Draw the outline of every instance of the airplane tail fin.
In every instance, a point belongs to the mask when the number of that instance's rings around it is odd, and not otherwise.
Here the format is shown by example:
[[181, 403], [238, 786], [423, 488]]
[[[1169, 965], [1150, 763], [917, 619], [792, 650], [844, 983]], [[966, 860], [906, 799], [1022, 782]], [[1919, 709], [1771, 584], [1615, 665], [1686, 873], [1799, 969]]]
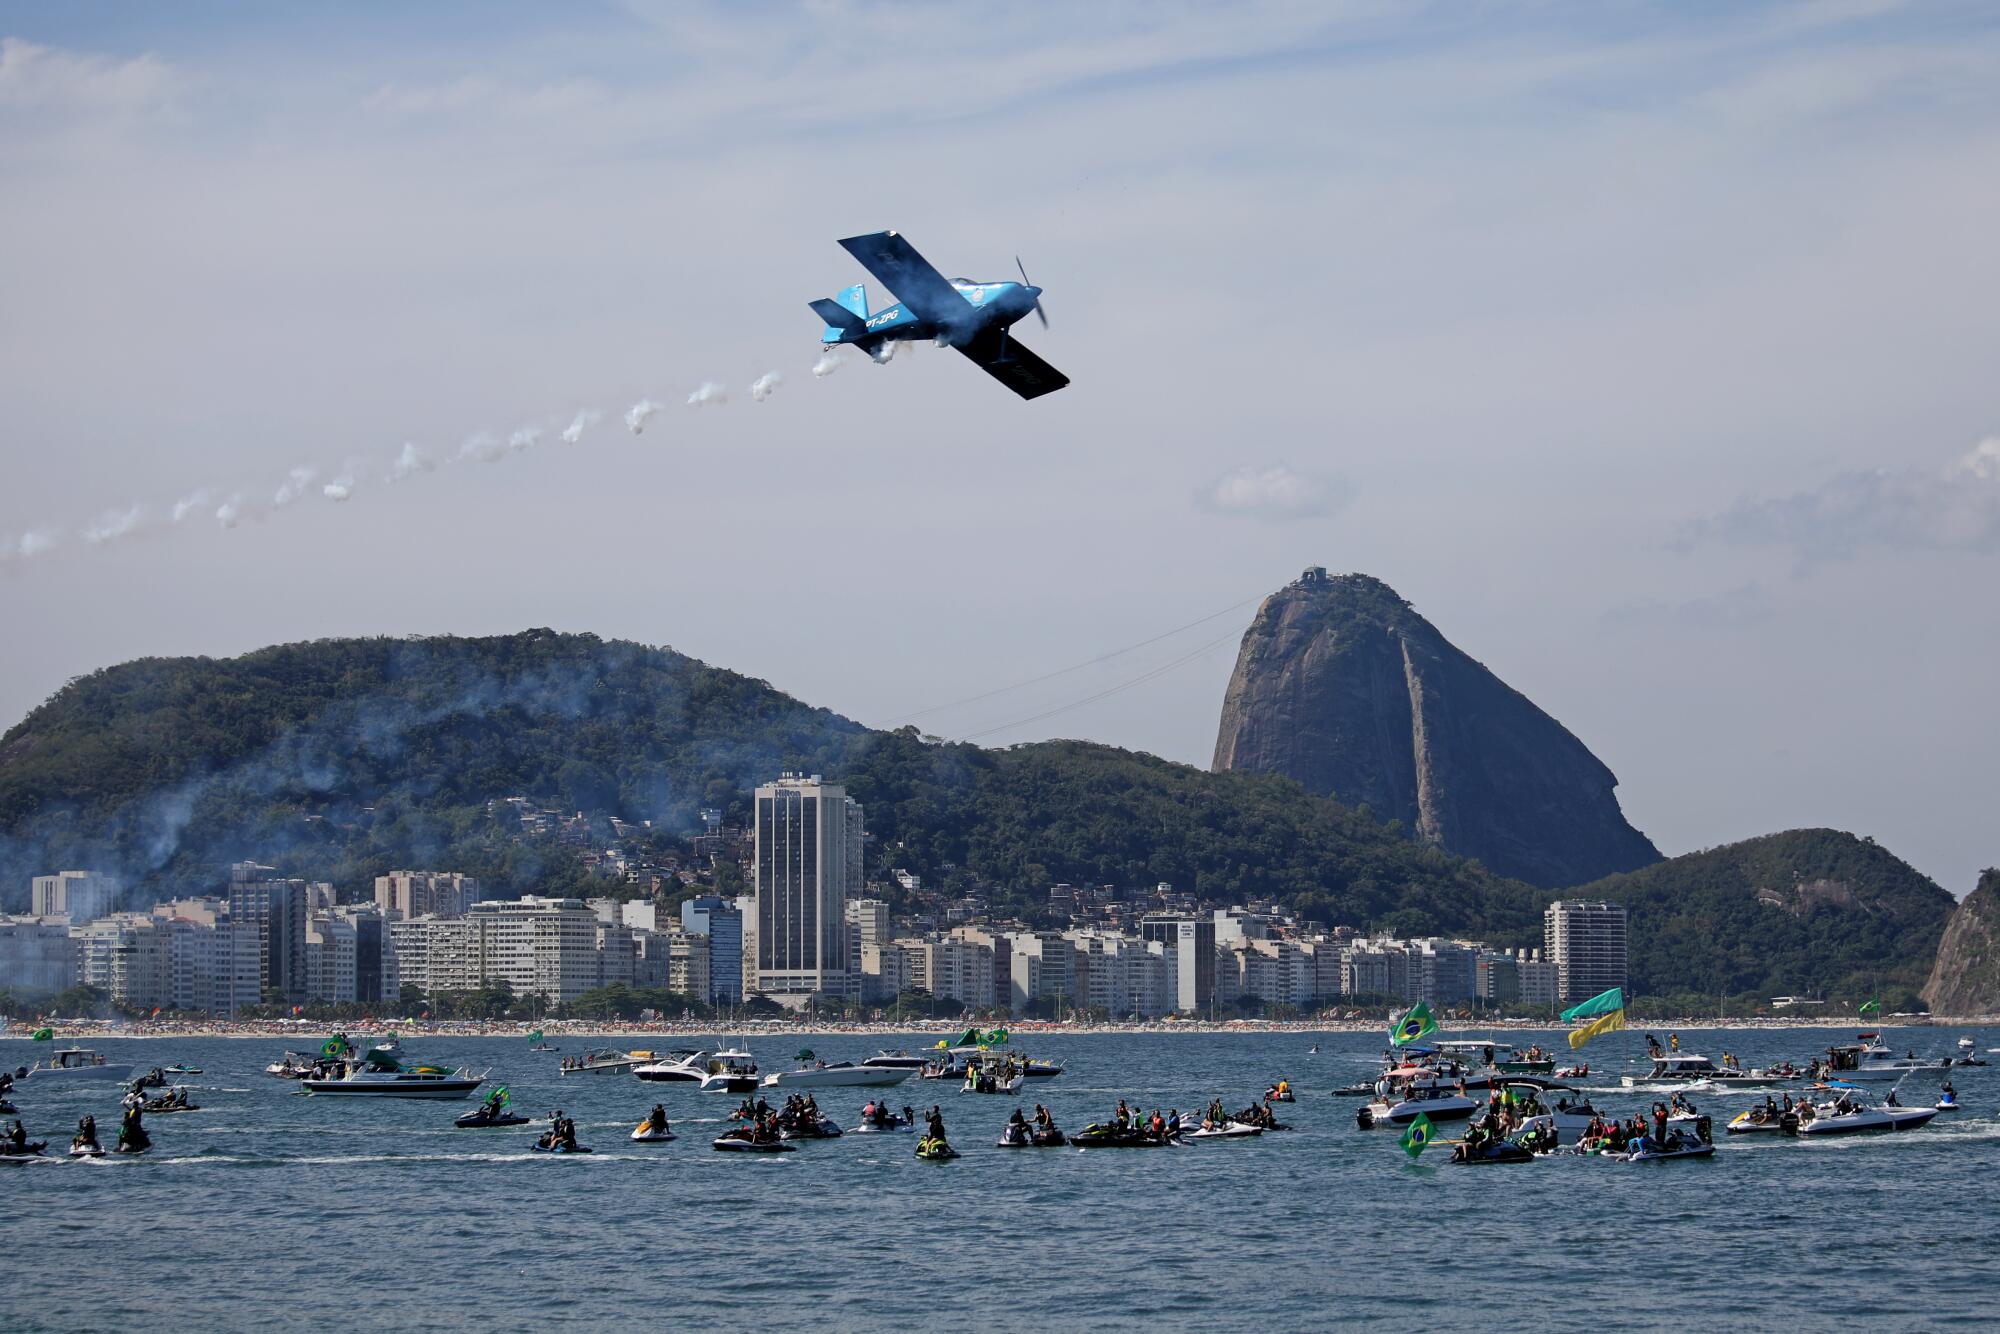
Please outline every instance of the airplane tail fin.
[[[852, 341], [866, 332], [865, 313], [857, 313], [847, 302], [821, 298], [808, 303], [826, 324], [822, 337], [824, 343]], [[841, 295], [846, 298], [859, 289], [849, 289]]]
[[857, 284], [843, 290], [835, 299], [840, 305], [865, 321], [869, 315], [865, 284]]

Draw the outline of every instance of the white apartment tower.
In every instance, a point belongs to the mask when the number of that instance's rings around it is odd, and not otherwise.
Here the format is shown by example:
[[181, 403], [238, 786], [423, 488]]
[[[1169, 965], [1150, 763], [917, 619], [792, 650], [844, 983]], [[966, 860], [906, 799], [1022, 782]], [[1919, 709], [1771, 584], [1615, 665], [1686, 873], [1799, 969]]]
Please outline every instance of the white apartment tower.
[[1623, 987], [1627, 980], [1627, 913], [1623, 906], [1601, 901], [1557, 900], [1547, 906], [1544, 921], [1544, 956], [1556, 965], [1562, 1004], [1573, 1004], [1615, 987]]
[[846, 902], [861, 886], [862, 810], [841, 788], [817, 778], [788, 775], [756, 789], [754, 829], [755, 987], [772, 998], [849, 994], [852, 982]]

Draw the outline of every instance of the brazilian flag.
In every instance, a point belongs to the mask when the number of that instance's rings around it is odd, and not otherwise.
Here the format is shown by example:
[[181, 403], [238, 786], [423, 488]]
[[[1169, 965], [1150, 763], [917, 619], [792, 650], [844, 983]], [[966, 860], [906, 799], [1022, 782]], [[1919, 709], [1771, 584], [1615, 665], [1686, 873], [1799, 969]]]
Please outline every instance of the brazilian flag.
[[531, 1032], [527, 1035], [527, 1040], [532, 1044], [539, 1043], [544, 1040], [544, 1034], [542, 1030], [538, 1029]]
[[1391, 1046], [1401, 1048], [1439, 1030], [1439, 1025], [1425, 1001], [1419, 1000], [1392, 1028], [1390, 1035]]
[[1433, 1129], [1432, 1123], [1426, 1114], [1419, 1112], [1406, 1129], [1400, 1141], [1401, 1146], [1413, 1161], [1418, 1159], [1431, 1140]]
[[46, 1026], [34, 1030], [30, 1037], [32, 1041], [52, 1041], [54, 1036], [52, 1028]]
[[507, 1086], [500, 1086], [494, 1090], [494, 1094], [497, 1099], [498, 1105], [505, 1107], [510, 1103], [510, 1095]]
[[1566, 1023], [1585, 1018], [1594, 1018], [1625, 1009], [1625, 1004], [1622, 987], [1615, 987], [1561, 1011], [1560, 1017]]
[[321, 1055], [328, 1058], [338, 1058], [348, 1054], [350, 1050], [349, 1045], [343, 1035], [335, 1035], [327, 1040], [319, 1051]]
[[1858, 1013], [1865, 1014], [1873, 1012], [1880, 1013], [1880, 1004], [1879, 999], [1870, 999], [1862, 1004], [1859, 1008]]

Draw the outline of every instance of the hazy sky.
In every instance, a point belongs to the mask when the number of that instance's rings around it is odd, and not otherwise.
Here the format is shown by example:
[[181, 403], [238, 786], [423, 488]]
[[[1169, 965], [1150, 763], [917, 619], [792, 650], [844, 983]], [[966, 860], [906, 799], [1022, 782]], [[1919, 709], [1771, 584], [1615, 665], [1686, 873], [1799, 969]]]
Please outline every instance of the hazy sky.
[[[1808, 823], [1870, 833], [1961, 895], [1999, 854], [2000, 695], [2000, 433], [2000, 11], [1988, 4], [1632, 5], [583, 5], [310, 6], [0, 5], [0, 630], [0, 716], [13, 720], [73, 675], [142, 654], [229, 653], [305, 637], [557, 627], [670, 645], [875, 724], [1082, 661], [1240, 603], [1241, 609], [1098, 666], [918, 721], [992, 743], [1082, 735], [1205, 765], [1234, 646], [1254, 599], [1313, 564], [1374, 574], [1588, 743], [1619, 774], [1626, 813], [1669, 854]], [[1023, 258], [1055, 324], [1022, 336], [1074, 384], [1025, 404], [947, 350], [813, 376], [819, 325], [804, 303], [866, 277], [833, 240], [896, 227], [948, 275], [1000, 280]], [[1125, 691], [1036, 722], [1027, 719], [1178, 663]], [[637, 436], [620, 419], [642, 399], [662, 405]], [[572, 444], [559, 435], [586, 408], [605, 414]], [[728, 402], [687, 405], [712, 380]]]

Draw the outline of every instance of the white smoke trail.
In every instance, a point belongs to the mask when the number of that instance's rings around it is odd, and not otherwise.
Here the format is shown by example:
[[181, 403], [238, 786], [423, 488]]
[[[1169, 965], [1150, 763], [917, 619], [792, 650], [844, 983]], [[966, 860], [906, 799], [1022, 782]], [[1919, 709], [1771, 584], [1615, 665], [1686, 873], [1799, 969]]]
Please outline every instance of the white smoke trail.
[[769, 398], [782, 382], [782, 375], [774, 370], [762, 375], [750, 385], [749, 392], [754, 402], [762, 402]]
[[172, 522], [179, 524], [190, 514], [205, 509], [212, 503], [213, 497], [205, 487], [190, 493], [174, 504], [171, 512]]
[[649, 399], [641, 399], [624, 414], [624, 421], [629, 431], [636, 436], [642, 433], [647, 422], [661, 411], [661, 405]]
[[697, 408], [710, 405], [719, 406], [727, 403], [727, 393], [723, 386], [713, 381], [705, 381], [689, 395], [686, 401], [688, 406]]
[[412, 442], [405, 442], [400, 453], [388, 470], [388, 479], [391, 483], [400, 482], [419, 474], [431, 471], [435, 466], [432, 460]]
[[602, 420], [602, 413], [595, 409], [586, 408], [578, 411], [571, 423], [560, 433], [564, 443], [575, 444], [579, 442], [584, 432]]
[[519, 452], [533, 448], [540, 443], [543, 433], [541, 427], [529, 425], [520, 427], [512, 432], [508, 441], [508, 448], [512, 451]]
[[322, 489], [323, 497], [335, 502], [344, 502], [352, 497], [355, 487], [354, 473], [350, 470], [343, 472], [330, 480]]
[[273, 495], [272, 504], [274, 508], [282, 508], [291, 504], [304, 495], [317, 476], [317, 470], [310, 466], [299, 466], [291, 469], [286, 479]]
[[223, 528], [235, 528], [242, 519], [244, 512], [241, 496], [233, 494], [221, 503], [215, 511], [215, 519]]
[[82, 534], [85, 541], [93, 545], [103, 545], [129, 535], [138, 529], [147, 517], [143, 505], [135, 504], [122, 511], [108, 511], [84, 527]]
[[492, 462], [500, 458], [506, 451], [500, 442], [490, 433], [482, 431], [469, 436], [462, 444], [456, 457], [460, 461]]
[[815, 378], [823, 379], [837, 371], [844, 364], [844, 360], [839, 354], [837, 347], [828, 347], [810, 369]]
[[57, 543], [57, 535], [47, 530], [32, 530], [21, 534], [17, 537], [9, 540], [4, 547], [0, 547], [0, 558], [8, 561], [33, 559], [53, 549]]

